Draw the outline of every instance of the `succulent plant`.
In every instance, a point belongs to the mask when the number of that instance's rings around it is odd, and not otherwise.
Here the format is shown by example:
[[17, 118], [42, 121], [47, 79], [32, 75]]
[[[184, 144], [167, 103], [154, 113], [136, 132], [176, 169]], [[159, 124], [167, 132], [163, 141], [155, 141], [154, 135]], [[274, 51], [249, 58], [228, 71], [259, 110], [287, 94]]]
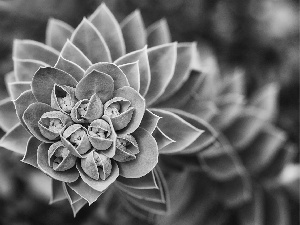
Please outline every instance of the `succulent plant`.
[[203, 130], [208, 130], [206, 123], [198, 120], [180, 110], [168, 109], [172, 104], [185, 101], [203, 79], [199, 70], [193, 63], [195, 55], [195, 43], [183, 43], [171, 42], [167, 22], [162, 20], [145, 29], [139, 10], [134, 12], [119, 24], [106, 6], [102, 3], [91, 16], [83, 19], [76, 29], [61, 21], [50, 18], [46, 32], [46, 44], [30, 40], [15, 40], [13, 49], [14, 71], [6, 76], [7, 87], [11, 96], [0, 103], [1, 128], [7, 132], [1, 141], [0, 146], [24, 155], [22, 161], [39, 169], [52, 178], [52, 190], [51, 203], [68, 198], [75, 215], [86, 203], [91, 204], [113, 184], [124, 196], [125, 202], [134, 210], [142, 210], [163, 215], [169, 208], [169, 201], [166, 184], [157, 163], [159, 154], [182, 154], [201, 151], [203, 147], [195, 149], [196, 145], [206, 145], [215, 141], [210, 132], [203, 137]]
[[[203, 118], [211, 125], [210, 130], [216, 137], [216, 141], [208, 146], [206, 150], [187, 156], [179, 156], [169, 157], [167, 161], [173, 161], [173, 167], [190, 167], [193, 172], [184, 172], [177, 176], [178, 181], [173, 177], [169, 182], [174, 184], [173, 193], [171, 189], [171, 201], [179, 203], [174, 212], [181, 211], [180, 216], [175, 213], [163, 218], [160, 224], [227, 224], [230, 214], [235, 214], [239, 224], [289, 224], [290, 215], [288, 206], [290, 197], [295, 198], [295, 190], [300, 181], [296, 171], [300, 168], [298, 164], [292, 164], [294, 153], [293, 147], [288, 144], [285, 132], [274, 126], [277, 112], [277, 96], [279, 89], [278, 85], [270, 83], [257, 90], [247, 101], [244, 92], [244, 73], [240, 70], [236, 70], [231, 74], [221, 77], [218, 70], [218, 66], [213, 55], [202, 54], [203, 73], [207, 74], [197, 93], [192, 96], [186, 103], [178, 106], [193, 114], [197, 118]], [[194, 211], [187, 210], [184, 202], [189, 202], [194, 207], [198, 206], [202, 213], [193, 217]], [[175, 196], [181, 189], [193, 193], [180, 202]], [[195, 197], [199, 187], [206, 190], [206, 194]], [[211, 213], [218, 214], [217, 218], [209, 216]], [[292, 194], [288, 197], [287, 190]]]

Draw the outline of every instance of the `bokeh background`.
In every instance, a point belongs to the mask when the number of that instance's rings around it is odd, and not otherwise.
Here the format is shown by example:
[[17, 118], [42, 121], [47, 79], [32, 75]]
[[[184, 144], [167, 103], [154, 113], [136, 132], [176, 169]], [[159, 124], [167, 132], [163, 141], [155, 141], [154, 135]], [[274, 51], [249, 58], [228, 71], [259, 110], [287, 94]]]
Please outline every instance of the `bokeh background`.
[[[279, 113], [276, 125], [286, 131], [290, 142], [299, 149], [299, 1], [295, 0], [195, 0], [109, 0], [104, 1], [119, 21], [136, 9], [140, 9], [146, 26], [162, 18], [166, 18], [174, 41], [198, 41], [200, 50], [212, 52], [216, 56], [221, 74], [226, 74], [234, 68], [242, 68], [245, 72], [247, 94], [250, 96], [254, 90], [270, 82], [276, 82], [280, 83], [279, 104]], [[118, 211], [119, 224], [133, 224], [133, 218], [129, 218], [126, 211], [120, 207], [116, 210], [117, 199], [111, 200], [110, 192], [106, 194], [105, 198], [101, 198], [90, 207], [85, 207], [74, 220], [71, 210], [66, 202], [48, 206], [48, 197], [50, 192], [49, 180], [45, 175], [35, 173], [31, 167], [20, 162], [21, 157], [0, 148], [0, 224], [25, 224], [111, 224], [111, 213], [106, 210]], [[83, 17], [93, 12], [102, 1], [98, 0], [0, 0], [0, 96], [5, 97], [6, 90], [4, 82], [5, 74], [11, 71], [13, 67], [11, 56], [13, 39], [31, 39], [44, 42], [47, 20], [52, 17], [62, 20], [76, 27]], [[295, 200], [292, 204], [293, 217], [292, 224], [299, 224], [299, 205]], [[112, 204], [111, 207], [100, 207], [104, 204]], [[299, 150], [295, 160], [299, 164]]]

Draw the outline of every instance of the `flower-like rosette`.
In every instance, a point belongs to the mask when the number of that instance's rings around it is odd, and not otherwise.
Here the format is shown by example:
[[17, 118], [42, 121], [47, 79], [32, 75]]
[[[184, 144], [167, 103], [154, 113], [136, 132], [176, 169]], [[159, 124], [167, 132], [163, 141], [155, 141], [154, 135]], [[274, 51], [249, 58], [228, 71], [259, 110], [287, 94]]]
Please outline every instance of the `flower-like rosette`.
[[69, 114], [74, 106], [75, 106], [76, 102], [75, 92], [75, 88], [64, 85], [62, 85], [54, 84], [53, 89], [51, 95], [51, 107], [53, 108]]
[[139, 149], [138, 144], [134, 137], [132, 135], [128, 134], [126, 135], [121, 135], [117, 137], [116, 144], [116, 153], [113, 159], [119, 162], [125, 162], [129, 161], [134, 160], [136, 159], [136, 155], [139, 153]]
[[61, 141], [57, 142], [56, 142], [51, 145], [48, 151], [48, 162], [49, 166], [53, 168], [53, 170], [58, 171], [64, 171], [69, 169], [75, 166], [77, 157], [76, 157], [65, 147]]
[[73, 124], [66, 129], [61, 136], [62, 143], [69, 149], [72, 154], [80, 158], [82, 158], [82, 154], [84, 154], [88, 152], [91, 148], [91, 144], [88, 137], [86, 128], [79, 124]]
[[115, 155], [115, 150], [116, 134], [111, 121], [110, 118], [104, 115], [101, 119], [94, 120], [89, 126], [88, 129], [88, 136], [92, 146], [97, 150], [104, 151], [101, 153], [105, 155], [110, 158], [111, 158]]
[[112, 170], [112, 166], [111, 159], [103, 154], [102, 155], [101, 151], [96, 151], [96, 149], [93, 149], [85, 158], [81, 159], [81, 167], [86, 174], [90, 177], [95, 180], [106, 180], [110, 175]]
[[70, 114], [72, 118], [73, 121], [77, 123], [90, 123], [97, 119], [99, 119], [103, 114], [103, 105], [100, 99], [97, 95], [98, 94], [94, 94], [90, 99], [85, 99], [78, 101], [72, 109]]
[[59, 111], [49, 111], [51, 112], [47, 112], [42, 115], [38, 122], [38, 126], [42, 135], [46, 138], [52, 141], [55, 140], [59, 140], [60, 136], [60, 135], [65, 129], [67, 127], [73, 123], [72, 119], [67, 115]]
[[120, 97], [116, 97], [104, 103], [104, 115], [106, 115], [111, 118], [112, 123], [115, 129], [116, 130], [120, 130], [124, 128], [128, 125], [132, 118], [134, 111], [134, 107], [131, 107], [131, 102], [128, 100], [124, 98]]

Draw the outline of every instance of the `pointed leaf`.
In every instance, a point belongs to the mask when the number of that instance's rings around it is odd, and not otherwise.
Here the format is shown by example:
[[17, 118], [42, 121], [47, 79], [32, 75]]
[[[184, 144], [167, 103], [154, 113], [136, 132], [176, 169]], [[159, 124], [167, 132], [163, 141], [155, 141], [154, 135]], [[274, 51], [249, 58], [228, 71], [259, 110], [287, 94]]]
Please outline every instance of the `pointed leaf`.
[[65, 59], [75, 63], [83, 69], [85, 70], [92, 65], [91, 61], [85, 56], [83, 52], [78, 49], [73, 43], [68, 40], [67, 41], [61, 51], [61, 56]]
[[50, 46], [59, 51], [62, 49], [65, 43], [71, 36], [74, 30], [71, 26], [64, 22], [63, 21], [52, 18], [51, 17], [48, 21], [47, 27], [46, 30], [46, 44]]
[[80, 100], [85, 99], [89, 99], [91, 98], [93, 94], [97, 93], [97, 95], [100, 99], [102, 102], [106, 102], [108, 100], [112, 98], [114, 87], [114, 82], [112, 78], [108, 75], [102, 72], [99, 72], [95, 70], [93, 70], [85, 76], [77, 85], [75, 92], [75, 96]]
[[150, 73], [150, 69], [148, 57], [147, 46], [143, 47], [145, 48], [132, 52], [131, 52], [121, 57], [115, 61], [116, 65], [121, 65], [138, 61], [140, 76], [140, 93], [143, 97], [145, 95], [149, 88], [151, 77]]
[[151, 133], [151, 135], [157, 126], [158, 121], [162, 118], [158, 116], [153, 113], [147, 109], [146, 109], [142, 120], [140, 124], [140, 127], [146, 130], [150, 133]]
[[78, 162], [76, 166], [80, 174], [80, 176], [84, 182], [97, 191], [102, 192], [108, 188], [116, 179], [119, 175], [119, 168], [117, 164], [113, 161], [112, 162], [112, 170], [110, 176], [105, 180], [95, 180], [91, 178], [87, 175], [85, 173], [81, 167], [79, 163]]
[[275, 84], [276, 83], [272, 83], [265, 86], [256, 92], [251, 98], [249, 102], [249, 107], [252, 107], [262, 112], [259, 114], [265, 118], [265, 120], [272, 120], [277, 117], [278, 111], [278, 104], [277, 100], [279, 91], [279, 85]]
[[242, 160], [244, 165], [251, 174], [260, 172], [274, 157], [281, 148], [285, 142], [287, 138], [283, 131], [279, 130], [272, 126], [265, 126], [254, 139], [251, 143], [244, 148], [240, 150], [240, 156]]
[[165, 134], [157, 127], [156, 128], [153, 133], [152, 135], [155, 139], [157, 143], [158, 147], [158, 150], [161, 151], [161, 149], [162, 149], [168, 145], [172, 143], [173, 143], [177, 142], [173, 140]]
[[15, 125], [19, 122], [18, 118], [16, 114], [15, 108], [13, 102], [9, 99], [11, 98], [7, 98], [0, 101], [0, 126], [4, 131], [8, 131], [9, 130]]
[[166, 19], [161, 19], [148, 27], [147, 30], [147, 42], [149, 47], [166, 44], [171, 42], [171, 37], [168, 25]]
[[[179, 152], [183, 150], [194, 142], [203, 132], [204, 131], [200, 130], [177, 115], [171, 112], [165, 110], [159, 109], [151, 109], [150, 111], [163, 118], [158, 121], [158, 126], [161, 130], [164, 133], [170, 138], [175, 141], [175, 142], [168, 145], [160, 150], [160, 153], [164, 153], [166, 154]], [[172, 126], [169, 125], [172, 124]]]
[[79, 212], [82, 207], [88, 203], [85, 199], [83, 199], [83, 198], [79, 200], [71, 205], [71, 207], [73, 212], [74, 218], [78, 212]]
[[186, 104], [191, 97], [193, 97], [201, 84], [203, 81], [204, 75], [200, 74], [202, 73], [198, 71], [192, 71], [188, 79], [174, 95], [170, 98], [157, 104], [153, 104], [156, 106], [154, 107], [174, 108], [180, 108]]
[[129, 63], [121, 65], [119, 67], [124, 73], [125, 74], [130, 85], [130, 86], [138, 92], [139, 92], [140, 86], [140, 76], [139, 65], [138, 60], [137, 62]]
[[300, 165], [298, 164], [288, 164], [290, 165], [286, 165], [282, 171], [279, 177], [279, 182], [281, 187], [288, 193], [291, 198], [296, 199], [299, 201], [300, 199], [299, 186], [300, 188], [300, 172], [299, 174], [300, 169]]
[[128, 80], [127, 79], [125, 75], [119, 67], [113, 63], [101, 62], [99, 63], [93, 64], [91, 67], [90, 66], [86, 72], [86, 74], [87, 74], [94, 70], [104, 73], [110, 76], [111, 76], [114, 81], [114, 88], [115, 90], [121, 88], [125, 86], [129, 86]]
[[254, 194], [253, 199], [239, 207], [238, 210], [238, 217], [241, 225], [264, 225], [265, 218], [264, 201], [263, 191], [258, 188], [256, 188], [254, 192]]
[[226, 76], [222, 82], [221, 87], [219, 91], [219, 96], [225, 96], [229, 94], [244, 95], [245, 93], [245, 83], [244, 85], [245, 77], [245, 73], [243, 70], [239, 69], [235, 69], [231, 75]]
[[150, 48], [148, 49], [148, 53], [149, 61], [151, 72], [151, 80], [150, 85], [145, 97], [148, 106], [153, 103], [163, 94], [172, 78], [174, 74], [176, 64], [177, 52], [177, 43], [171, 43], [167, 44]]
[[23, 60], [29, 59], [34, 60], [41, 61], [52, 66], [54, 66], [56, 62], [59, 55], [59, 52], [52, 48], [42, 43], [31, 40], [15, 40], [13, 46], [13, 57], [17, 59], [25, 59]]
[[22, 162], [26, 163], [34, 167], [38, 168], [37, 161], [37, 151], [38, 147], [41, 143], [38, 139], [32, 136], [28, 139], [26, 151], [22, 160]]
[[63, 187], [65, 194], [66, 195], [68, 200], [71, 205], [82, 199], [82, 197], [78, 194], [65, 183], [63, 183]]
[[163, 94], [157, 101], [161, 101], [167, 99], [177, 92], [184, 83], [188, 78], [191, 72], [191, 65], [193, 53], [196, 47], [196, 43], [179, 43], [177, 46], [177, 56], [175, 69], [174, 74], [170, 82], [166, 88]]
[[51, 94], [53, 90], [54, 84], [70, 86], [70, 87], [74, 87], [77, 85], [77, 81], [69, 74], [61, 70], [51, 67], [46, 67], [44, 68], [40, 68], [35, 74], [32, 81], [32, 91], [34, 95], [39, 102], [42, 102], [50, 105], [51, 103]]
[[32, 134], [41, 141], [44, 142], [52, 142], [46, 138], [41, 134], [38, 124], [38, 122], [43, 114], [47, 112], [54, 111], [56, 111], [48, 105], [43, 103], [37, 102], [36, 103], [32, 103], [24, 112], [23, 117], [22, 117], [27, 127]]
[[[192, 96], [184, 105], [179, 108], [182, 110], [188, 112], [206, 121], [210, 121], [215, 117], [219, 115], [219, 110], [216, 105], [215, 102], [211, 101], [207, 101], [197, 97], [198, 96]], [[221, 118], [221, 113], [220, 116]]]
[[84, 76], [85, 71], [79, 66], [73, 62], [70, 61], [65, 59], [60, 55], [56, 64], [55, 63], [55, 68], [59, 69], [71, 75], [72, 76], [79, 82]]
[[226, 136], [227, 138], [234, 148], [241, 148], [245, 146], [250, 143], [257, 134], [259, 130], [263, 127], [264, 123], [262, 118], [258, 117], [259, 113], [256, 111], [252, 111], [248, 110], [238, 116], [235, 120], [235, 121], [230, 124], [223, 132]]
[[139, 126], [142, 120], [145, 110], [145, 101], [141, 95], [133, 89], [129, 87], [124, 87], [119, 89], [114, 92], [114, 97], [121, 97], [126, 99], [131, 102], [130, 106], [134, 108], [134, 111], [130, 122], [125, 128], [120, 131], [118, 131], [118, 134], [129, 134], [135, 131]]
[[43, 172], [54, 179], [64, 182], [73, 182], [77, 180], [79, 176], [79, 174], [75, 167], [72, 167], [74, 168], [62, 172], [58, 171], [54, 171], [53, 168], [50, 167], [48, 163], [48, 150], [51, 144], [47, 143], [41, 143], [43, 144], [39, 145], [37, 152], [37, 162], [38, 166], [42, 171]]
[[118, 182], [122, 183], [122, 185], [132, 188], [139, 189], [158, 189], [158, 188], [153, 171], [152, 171], [147, 174], [146, 175], [139, 178], [127, 178], [120, 176], [117, 179]]
[[50, 65], [48, 64], [38, 60], [30, 59], [19, 59], [15, 58], [13, 59], [14, 63], [14, 70], [15, 76], [17, 81], [31, 81], [35, 72], [41, 67], [45, 67]]
[[176, 114], [186, 121], [194, 126], [200, 130], [204, 131], [203, 132], [193, 143], [184, 150], [178, 153], [181, 154], [188, 154], [197, 153], [201, 151], [201, 150], [205, 150], [208, 146], [210, 146], [215, 142], [217, 141], [218, 133], [216, 130], [205, 121], [198, 117], [180, 110], [174, 109], [169, 109], [167, 110]]
[[140, 152], [136, 155], [136, 159], [131, 161], [123, 162], [118, 163], [120, 170], [120, 175], [127, 178], [138, 178], [144, 176], [150, 172], [156, 165], [158, 162], [158, 152], [157, 145], [155, 140], [148, 131], [147, 131], [142, 128], [138, 128], [132, 135], [136, 140], [138, 144]]
[[31, 104], [36, 102], [36, 99], [31, 90], [28, 90], [21, 94], [13, 103], [14, 103], [15, 109], [17, 116], [20, 121], [21, 124], [30, 132], [25, 123], [23, 119], [23, 115], [25, 111], [28, 107]]
[[231, 124], [240, 113], [242, 110], [244, 106], [244, 97], [239, 94], [231, 94], [220, 98], [216, 100], [217, 108], [218, 106], [219, 113], [214, 116], [210, 122], [212, 126], [217, 128], [220, 129], [224, 129]]
[[0, 146], [7, 149], [22, 155], [24, 155], [26, 149], [27, 142], [30, 136], [30, 135], [23, 127], [19, 122], [18, 124], [17, 124], [13, 127], [2, 137], [0, 142]]
[[122, 33], [119, 24], [113, 15], [104, 3], [102, 3], [97, 9], [89, 18], [91, 22], [98, 30], [103, 37], [110, 51], [112, 59], [115, 60], [121, 56], [125, 54], [125, 45]]
[[139, 10], [135, 10], [135, 11], [126, 17], [120, 24], [125, 42], [126, 48], [126, 53], [141, 49], [142, 48], [146, 45], [146, 33], [142, 17]]
[[102, 36], [99, 32], [94, 26], [91, 22], [84, 18], [82, 21], [75, 30], [72, 35], [71, 39], [72, 43], [76, 46], [89, 58], [92, 63], [103, 62], [111, 62], [111, 58], [109, 50]]
[[51, 179], [51, 189], [50, 204], [52, 204], [59, 201], [66, 199], [68, 197], [65, 194], [63, 187], [63, 185], [64, 183], [60, 181], [54, 180], [56, 179]]
[[100, 192], [95, 190], [88, 185], [84, 182], [83, 183], [82, 179], [78, 179], [77, 181], [70, 183], [67, 184], [69, 187], [83, 198], [88, 201], [89, 205], [90, 205], [95, 202], [98, 198], [103, 192]]
[[16, 100], [22, 93], [28, 90], [31, 90], [31, 82], [13, 82], [8, 84], [10, 96], [12, 97], [12, 100]]

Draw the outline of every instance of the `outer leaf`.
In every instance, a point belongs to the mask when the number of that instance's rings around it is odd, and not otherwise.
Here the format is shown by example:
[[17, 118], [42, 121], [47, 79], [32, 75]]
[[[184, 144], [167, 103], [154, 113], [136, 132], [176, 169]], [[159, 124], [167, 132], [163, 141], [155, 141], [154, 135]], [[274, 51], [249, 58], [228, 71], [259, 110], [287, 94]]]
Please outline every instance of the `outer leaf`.
[[147, 30], [147, 42], [149, 47], [166, 44], [171, 42], [171, 37], [168, 25], [166, 19], [161, 19], [148, 27]]
[[105, 180], [99, 180], [97, 181], [91, 178], [87, 175], [85, 173], [82, 169], [80, 165], [81, 164], [77, 164], [77, 168], [83, 181], [91, 187], [97, 191], [102, 192], [108, 188], [116, 179], [119, 175], [119, 168], [117, 164], [113, 161], [112, 162], [112, 170], [110, 176]]
[[118, 177], [117, 180], [119, 182], [123, 185], [131, 188], [140, 189], [158, 189], [158, 185], [157, 185], [153, 171], [152, 171], [147, 174], [146, 175], [139, 178], [125, 178], [121, 176]]
[[112, 78], [108, 75], [102, 72], [99, 72], [95, 70], [93, 70], [85, 76], [78, 84], [76, 88], [75, 93], [76, 97], [80, 100], [85, 99], [90, 99], [93, 94], [97, 93], [97, 94], [101, 101], [105, 103], [108, 100], [112, 98], [114, 87], [114, 82]]
[[186, 121], [194, 126], [200, 130], [204, 131], [203, 132], [193, 143], [184, 150], [178, 153], [186, 154], [197, 153], [205, 149], [210, 146], [217, 141], [218, 133], [217, 131], [206, 122], [200, 118], [197, 117], [193, 115], [180, 110], [174, 109], [168, 109], [169, 111], [174, 113], [176, 114]]
[[63, 183], [63, 187], [65, 194], [66, 195], [68, 200], [71, 205], [82, 199], [82, 197], [78, 194], [65, 183]]
[[38, 124], [38, 122], [42, 115], [47, 112], [54, 111], [56, 111], [48, 105], [43, 103], [37, 102], [36, 103], [32, 103], [24, 112], [23, 117], [22, 116], [24, 123], [25, 121], [26, 126], [33, 135], [41, 141], [44, 142], [51, 142], [41, 134]]
[[263, 120], [257, 116], [259, 112], [251, 111], [245, 111], [245, 112], [238, 116], [234, 122], [228, 127], [223, 131], [227, 138], [234, 148], [241, 148], [250, 143], [257, 134], [264, 124]]
[[141, 49], [142, 48], [146, 45], [146, 34], [144, 24], [139, 10], [135, 10], [135, 11], [126, 17], [120, 24], [125, 42], [126, 48], [126, 52], [130, 52]]
[[[177, 115], [171, 112], [165, 110], [159, 109], [151, 109], [150, 111], [163, 118], [163, 119], [159, 120], [158, 125], [158, 126], [162, 131], [164, 133], [170, 138], [177, 142], [175, 142], [170, 144], [160, 150], [160, 153], [164, 153], [167, 154], [172, 153], [176, 153], [181, 151], [194, 142], [203, 132], [204, 131], [200, 130]], [[171, 128], [170, 124], [172, 124]]]
[[51, 92], [52, 94], [54, 84], [62, 85], [66, 85], [71, 87], [75, 87], [77, 84], [77, 82], [72, 76], [65, 72], [61, 70], [54, 68], [50, 67], [46, 67], [44, 68], [40, 68], [35, 74], [32, 81], [32, 91], [34, 95], [39, 102], [42, 102], [50, 105], [51, 103]]
[[222, 81], [221, 87], [218, 95], [221, 96], [225, 96], [229, 94], [243, 95], [245, 94], [244, 79], [245, 81], [244, 73], [245, 73], [244, 71], [240, 69], [236, 69], [231, 76], [226, 76], [224, 80], [225, 81]]
[[137, 62], [129, 63], [121, 65], [119, 67], [124, 73], [126, 76], [130, 85], [130, 87], [134, 88], [138, 93], [140, 89], [140, 74], [138, 60]]
[[55, 68], [62, 70], [67, 73], [74, 77], [78, 82], [83, 78], [85, 71], [79, 66], [73, 62], [70, 61], [65, 59], [60, 55], [56, 64], [55, 63]]
[[47, 143], [41, 143], [43, 144], [39, 145], [37, 152], [37, 163], [39, 168], [45, 173], [54, 179], [64, 182], [73, 182], [77, 180], [79, 176], [78, 172], [74, 166], [73, 168], [62, 172], [58, 171], [54, 171], [48, 164], [48, 150], [51, 144]]
[[113, 15], [104, 3], [102, 3], [97, 9], [89, 18], [92, 24], [96, 27], [103, 37], [110, 51], [112, 59], [115, 60], [121, 56], [125, 54], [125, 45], [120, 26], [119, 25], [117, 21]]
[[111, 62], [111, 58], [109, 50], [102, 36], [99, 32], [94, 26], [91, 22], [84, 18], [82, 21], [75, 30], [72, 35], [71, 40], [74, 44], [76, 46], [89, 58], [92, 63], [103, 62]]
[[290, 164], [286, 166], [285, 167], [282, 171], [279, 178], [279, 182], [280, 186], [284, 188], [285, 192], [286, 190], [290, 196], [295, 199], [300, 200], [299, 185], [300, 187], [300, 172], [299, 174], [300, 169], [300, 165], [298, 164]]
[[129, 86], [129, 83], [126, 77], [126, 76], [120, 68], [116, 65], [113, 63], [102, 62], [94, 64], [90, 67], [89, 67], [85, 74], [89, 74], [91, 71], [95, 70], [106, 74], [110, 76], [111, 76], [114, 81], [114, 88], [115, 90], [121, 88], [125, 86]]
[[0, 126], [4, 131], [8, 131], [9, 130], [20, 121], [18, 119], [17, 117], [13, 102], [9, 99], [11, 98], [7, 98], [0, 101]]
[[151, 78], [150, 71], [149, 63], [148, 59], [147, 46], [143, 47], [145, 48], [132, 52], [131, 52], [121, 57], [114, 62], [118, 65], [121, 65], [138, 61], [139, 68], [140, 74], [140, 93], [143, 97], [145, 95], [149, 88]]
[[158, 121], [162, 118], [158, 116], [153, 113], [147, 109], [146, 109], [142, 120], [140, 124], [140, 127], [146, 130], [150, 133], [151, 133], [151, 135], [157, 126]]
[[270, 126], [265, 126], [261, 131], [250, 144], [241, 150], [240, 156], [244, 164], [248, 171], [252, 173], [256, 173], [262, 170], [275, 156], [283, 145], [287, 138], [284, 132], [279, 130], [274, 127]]
[[71, 205], [71, 207], [73, 212], [74, 218], [76, 215], [82, 207], [86, 204], [87, 204], [87, 201], [86, 200], [82, 198], [82, 199], [79, 200]]
[[118, 134], [129, 134], [135, 131], [139, 126], [142, 120], [143, 116], [145, 112], [145, 101], [141, 95], [133, 89], [129, 87], [122, 87], [124, 88], [117, 89], [114, 93], [114, 97], [122, 97], [126, 99], [131, 102], [131, 106], [135, 109], [132, 116], [130, 123], [125, 128], [120, 131], [118, 131]]
[[170, 82], [166, 88], [163, 94], [157, 101], [161, 101], [167, 99], [177, 92], [184, 83], [188, 78], [190, 74], [191, 70], [191, 65], [193, 53], [195, 51], [196, 45], [195, 43], [179, 43], [177, 46], [177, 56], [175, 69], [174, 74]]
[[156, 142], [149, 132], [141, 128], [138, 128], [132, 135], [136, 140], [138, 144], [140, 152], [136, 155], [136, 159], [131, 161], [123, 162], [118, 163], [120, 170], [120, 175], [127, 178], [138, 178], [146, 175], [147, 174], [155, 167], [158, 162], [158, 151]]
[[153, 103], [163, 94], [172, 78], [174, 74], [176, 64], [177, 52], [176, 47], [177, 49], [177, 43], [171, 43], [169, 44], [163, 45], [150, 48], [148, 51], [149, 62], [151, 70], [151, 80], [148, 92], [147, 91], [145, 98], [148, 106]]
[[59, 53], [59, 52], [54, 49], [53, 48], [43, 44], [42, 43], [31, 40], [15, 40], [13, 46], [13, 57], [17, 59], [25, 59], [23, 60], [29, 59], [34, 60], [41, 61], [52, 66], [54, 66], [57, 60]]
[[241, 206], [238, 210], [238, 216], [241, 225], [264, 225], [265, 217], [264, 203], [263, 192], [258, 187], [254, 192], [254, 194], [253, 199], [246, 203]]
[[[215, 102], [211, 101], [207, 101], [196, 96], [192, 96], [186, 103], [186, 104], [179, 108], [182, 110], [188, 112], [197, 116], [206, 121], [211, 121], [212, 118], [219, 115], [220, 112], [215, 104]], [[220, 116], [221, 118], [221, 113]]]
[[13, 82], [8, 84], [10, 96], [12, 97], [12, 100], [15, 100], [24, 92], [31, 89], [31, 82]]
[[50, 65], [48, 64], [38, 60], [32, 59], [21, 59], [13, 58], [14, 64], [14, 70], [15, 76], [17, 81], [31, 81], [35, 72], [41, 67], [45, 67]]
[[13, 102], [15, 107], [15, 109], [17, 116], [20, 121], [21, 124], [29, 131], [29, 130], [26, 125], [23, 119], [23, 115], [25, 111], [28, 107], [31, 104], [36, 102], [35, 96], [33, 94], [31, 90], [28, 90], [23, 93]]
[[224, 129], [225, 128], [232, 123], [239, 114], [241, 111], [244, 105], [244, 97], [238, 94], [234, 94], [232, 95], [228, 95], [221, 98], [216, 101], [218, 107], [219, 113], [215, 115], [212, 119], [210, 123], [215, 127], [220, 129]]
[[272, 83], [268, 85], [267, 85], [256, 92], [251, 98], [249, 102], [250, 107], [252, 107], [260, 111], [260, 115], [264, 117], [267, 120], [273, 120], [276, 116], [278, 112], [278, 106], [277, 99], [279, 91], [279, 87], [276, 83]]
[[192, 71], [188, 79], [181, 87], [172, 97], [164, 101], [154, 105], [155, 107], [174, 108], [180, 108], [185, 105], [188, 101], [195, 93], [196, 92], [203, 81], [204, 75], [203, 75], [198, 71]]
[[64, 191], [63, 186], [63, 182], [55, 180], [56, 179], [51, 179], [51, 189], [50, 204], [52, 204], [59, 201], [66, 199], [67, 197]]
[[95, 202], [98, 198], [103, 192], [100, 192], [93, 189], [84, 182], [83, 183], [82, 179], [78, 179], [77, 181], [70, 183], [67, 184], [70, 188], [83, 198], [88, 201], [89, 205], [90, 205]]
[[38, 168], [37, 161], [37, 151], [38, 147], [41, 143], [38, 139], [34, 137], [31, 137], [28, 139], [26, 151], [22, 160], [22, 162], [26, 163], [37, 168]]
[[0, 145], [2, 147], [17, 153], [24, 155], [27, 142], [30, 136], [30, 135], [23, 127], [19, 122], [18, 124], [17, 124], [13, 127], [1, 138]]
[[173, 143], [177, 142], [173, 140], [165, 134], [157, 127], [156, 128], [153, 133], [154, 134], [152, 134], [156, 141], [158, 146], [158, 149], [159, 151], [168, 145], [172, 143]]
[[67, 40], [61, 52], [61, 56], [67, 60], [74, 62], [76, 64], [85, 70], [92, 65], [91, 61], [85, 56], [83, 52], [78, 49], [73, 43], [68, 40]]
[[46, 44], [54, 48], [59, 51], [62, 49], [65, 43], [71, 36], [74, 30], [71, 26], [60, 20], [54, 19], [55, 18], [50, 18], [48, 21], [48, 22], [46, 30]]

